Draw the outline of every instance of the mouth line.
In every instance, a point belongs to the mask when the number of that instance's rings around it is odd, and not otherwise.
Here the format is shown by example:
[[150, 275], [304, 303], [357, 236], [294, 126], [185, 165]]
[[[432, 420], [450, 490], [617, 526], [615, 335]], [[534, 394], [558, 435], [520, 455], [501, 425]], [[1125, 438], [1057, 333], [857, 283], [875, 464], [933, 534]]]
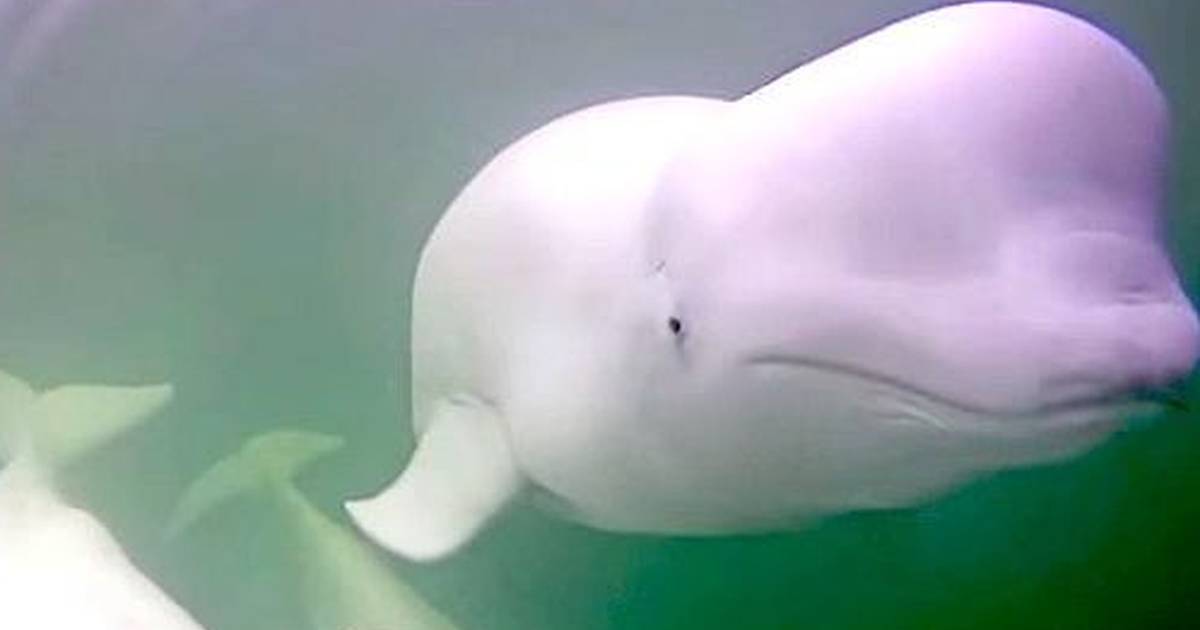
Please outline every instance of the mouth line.
[[1143, 392], [1089, 396], [1039, 405], [1031, 409], [1015, 410], [968, 402], [887, 374], [852, 364], [821, 359], [781, 354], [768, 353], [752, 356], [746, 363], [752, 366], [779, 367], [810, 369], [883, 385], [926, 400], [934, 404], [960, 413], [988, 419], [1005, 420], [1027, 419], [1109, 407], [1118, 407], [1130, 405], [1152, 405], [1156, 407], [1186, 408], [1186, 404], [1162, 390], [1147, 390]]

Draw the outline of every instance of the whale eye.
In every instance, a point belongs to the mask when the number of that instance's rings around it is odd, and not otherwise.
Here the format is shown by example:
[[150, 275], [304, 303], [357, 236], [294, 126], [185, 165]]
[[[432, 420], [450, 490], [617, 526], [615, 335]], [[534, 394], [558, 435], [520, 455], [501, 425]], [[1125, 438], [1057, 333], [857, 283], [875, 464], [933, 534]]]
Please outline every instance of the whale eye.
[[682, 334], [683, 330], [683, 326], [682, 322], [679, 318], [675, 317], [670, 317], [667, 322], [668, 328], [674, 336], [678, 336]]

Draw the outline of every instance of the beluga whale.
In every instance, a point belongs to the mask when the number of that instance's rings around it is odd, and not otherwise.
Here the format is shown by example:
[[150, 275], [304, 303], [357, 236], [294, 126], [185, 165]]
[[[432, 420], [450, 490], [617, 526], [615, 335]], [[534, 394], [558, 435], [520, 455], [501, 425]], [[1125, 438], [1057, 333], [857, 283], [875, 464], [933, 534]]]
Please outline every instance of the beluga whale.
[[304, 431], [283, 429], [252, 436], [235, 452], [217, 462], [191, 484], [180, 499], [163, 533], [175, 539], [214, 509], [242, 495], [257, 496], [273, 505], [278, 539], [295, 557], [291, 572], [297, 579], [301, 604], [313, 630], [453, 630], [457, 627], [391, 571], [379, 552], [349, 528], [328, 517], [297, 488], [293, 479], [309, 464], [338, 450], [344, 445], [342, 437]]
[[346, 504], [358, 526], [381, 546], [414, 560], [436, 560], [464, 546], [513, 498], [523, 497], [571, 520], [611, 531], [709, 535], [790, 529], [839, 512], [912, 507], [998, 470], [1063, 461], [1100, 443], [1131, 418], [1162, 406], [1162, 393], [1190, 373], [1200, 353], [1200, 325], [1164, 245], [1162, 202], [1169, 109], [1150, 72], [1117, 40], [1077, 17], [1038, 6], [988, 1], [937, 9], [888, 25], [731, 101], [683, 96], [646, 97], [591, 106], [553, 121], [500, 153], [458, 194], [423, 247], [412, 294], [412, 412], [417, 444], [403, 473], [376, 496]]
[[0, 524], [0, 628], [75, 630], [202, 630], [201, 625], [137, 567], [103, 523], [91, 513], [75, 505], [57, 488], [56, 473], [158, 413], [173, 397], [173, 387], [167, 384], [144, 386], [63, 385], [40, 391], [13, 375], [0, 370]]

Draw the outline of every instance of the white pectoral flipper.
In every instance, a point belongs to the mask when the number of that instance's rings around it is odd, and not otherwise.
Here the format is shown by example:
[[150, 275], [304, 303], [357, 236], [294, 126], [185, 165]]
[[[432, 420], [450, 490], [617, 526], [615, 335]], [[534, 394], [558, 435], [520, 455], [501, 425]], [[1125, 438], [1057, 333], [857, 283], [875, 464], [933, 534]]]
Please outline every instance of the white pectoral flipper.
[[348, 502], [345, 507], [360, 529], [381, 546], [414, 560], [429, 561], [445, 556], [463, 545], [521, 489], [522, 479], [515, 465], [504, 426], [492, 408], [481, 402], [456, 400], [441, 401], [420, 438], [418, 445], [405, 471], [381, 493], [370, 499]]

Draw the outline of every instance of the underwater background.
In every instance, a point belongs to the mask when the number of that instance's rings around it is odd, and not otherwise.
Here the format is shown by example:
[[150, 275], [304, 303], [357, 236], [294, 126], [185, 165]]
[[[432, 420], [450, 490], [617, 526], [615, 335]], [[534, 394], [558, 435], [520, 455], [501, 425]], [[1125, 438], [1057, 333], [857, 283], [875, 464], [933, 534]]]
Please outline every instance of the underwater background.
[[[0, 1], [0, 368], [43, 386], [72, 382], [174, 383], [178, 397], [161, 416], [63, 474], [66, 494], [101, 517], [141, 567], [211, 630], [311, 629], [295, 574], [303, 550], [284, 536], [270, 502], [252, 495], [234, 500], [170, 541], [162, 536], [167, 517], [190, 482], [253, 435], [282, 427], [344, 436], [344, 447], [301, 472], [297, 486], [327, 514], [346, 525], [340, 501], [372, 493], [397, 472], [412, 446], [408, 407], [408, 298], [420, 246], [443, 209], [472, 174], [505, 145], [561, 113], [615, 98], [676, 93], [733, 98], [783, 72], [882, 25], [943, 3], [891, 0], [444, 1], [190, 0]], [[509, 510], [465, 552], [432, 566], [387, 559], [394, 573], [465, 630], [896, 628], [1200, 628], [1200, 384], [1185, 389], [1191, 405], [1124, 432], [1090, 455], [1063, 465], [997, 475], [920, 509], [837, 517], [795, 534], [703, 539], [616, 535], [568, 524], [523, 505]], [[1175, 132], [1167, 207], [1171, 248], [1192, 298], [1200, 296], [1200, 76], [1196, 70], [1200, 4], [1186, 0], [1077, 0], [1051, 3], [1089, 19], [1128, 44], [1154, 72], [1173, 107]]]

